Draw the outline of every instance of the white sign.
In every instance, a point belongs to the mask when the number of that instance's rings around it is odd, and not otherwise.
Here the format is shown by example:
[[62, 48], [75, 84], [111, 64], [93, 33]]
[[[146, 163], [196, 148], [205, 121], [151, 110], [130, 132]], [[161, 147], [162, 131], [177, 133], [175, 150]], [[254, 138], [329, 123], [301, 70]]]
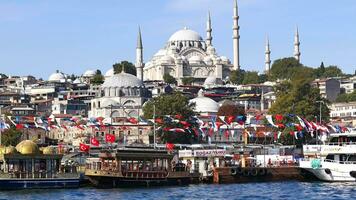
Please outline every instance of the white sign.
[[214, 150], [195, 150], [194, 153], [194, 157], [221, 157], [225, 156], [226, 152], [225, 150], [221, 149], [216, 149]]
[[192, 150], [179, 150], [179, 152], [178, 153], [180, 158], [187, 157], [193, 157]]

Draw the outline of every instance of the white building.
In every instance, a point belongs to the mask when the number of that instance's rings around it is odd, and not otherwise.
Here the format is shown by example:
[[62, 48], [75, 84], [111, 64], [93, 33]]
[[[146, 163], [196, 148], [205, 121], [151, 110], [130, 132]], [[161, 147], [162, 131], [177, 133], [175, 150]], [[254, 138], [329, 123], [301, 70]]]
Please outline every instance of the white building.
[[[150, 61], [146, 63], [143, 69], [143, 80], [147, 81], [151, 81], [155, 80], [162, 81], [164, 74], [169, 74], [177, 79], [179, 85], [182, 83], [182, 79], [186, 77], [191, 77], [195, 78], [195, 83], [202, 84], [207, 77], [215, 77], [222, 80], [227, 79], [232, 69], [236, 70], [240, 68], [239, 55], [239, 38], [238, 13], [237, 4], [235, 1], [233, 23], [234, 21], [233, 30], [234, 61], [232, 65], [228, 58], [224, 56], [219, 56], [212, 43], [212, 29], [210, 13], [209, 12], [207, 23], [205, 40], [196, 32], [187, 28], [184, 28], [176, 32], [170, 37], [165, 46], [161, 49], [152, 57]], [[138, 43], [136, 60], [138, 61], [142, 56], [142, 49], [141, 37], [139, 37]], [[137, 70], [142, 62], [136, 62]]]
[[335, 103], [331, 104], [330, 109], [330, 117], [335, 120], [339, 119], [340, 120], [343, 122], [347, 122], [351, 124], [353, 124], [353, 126], [356, 126], [356, 102], [350, 102], [346, 103], [346, 102], [344, 103]]
[[136, 117], [140, 114], [142, 107], [143, 103], [147, 100], [148, 92], [144, 85], [142, 81], [135, 76], [124, 72], [122, 72], [106, 78], [104, 83], [102, 84], [101, 89], [103, 92], [103, 96], [91, 100], [91, 110], [89, 113], [89, 117], [98, 117], [111, 118], [114, 123], [116, 118], [125, 117]]

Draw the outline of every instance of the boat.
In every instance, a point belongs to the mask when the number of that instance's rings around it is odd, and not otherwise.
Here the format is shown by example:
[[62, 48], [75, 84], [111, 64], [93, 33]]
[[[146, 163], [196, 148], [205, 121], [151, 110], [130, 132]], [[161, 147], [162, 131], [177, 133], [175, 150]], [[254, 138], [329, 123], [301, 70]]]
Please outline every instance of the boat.
[[49, 147], [39, 148], [37, 144], [30, 140], [24, 140], [15, 147], [11, 146], [5, 147], [1, 147], [0, 152], [0, 190], [19, 189], [36, 189], [59, 188], [78, 188], [80, 185], [80, 176], [75, 169], [67, 169], [67, 173], [60, 165], [62, 157], [62, 154], [57, 154], [53, 148]]
[[144, 186], [148, 187], [153, 186], [180, 185], [185, 185], [191, 183], [191, 178], [188, 170], [185, 164], [179, 162], [177, 157], [165, 150], [130, 148], [120, 148], [114, 150], [111, 152], [106, 150], [99, 153], [98, 157], [87, 158], [86, 161], [85, 175], [95, 187], [103, 188], [126, 187], [132, 187]]
[[300, 161], [299, 167], [303, 169], [307, 170], [314, 174], [318, 179], [322, 181], [333, 182], [356, 182], [356, 131], [354, 130], [347, 133], [336, 133], [330, 134], [329, 142], [319, 145], [303, 145], [303, 149], [304, 157]]

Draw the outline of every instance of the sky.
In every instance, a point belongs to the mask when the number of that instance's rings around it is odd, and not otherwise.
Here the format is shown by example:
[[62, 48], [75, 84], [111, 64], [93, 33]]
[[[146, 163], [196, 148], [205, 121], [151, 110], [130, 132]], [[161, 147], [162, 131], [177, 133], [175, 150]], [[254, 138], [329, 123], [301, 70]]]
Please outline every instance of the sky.
[[[33, 75], [39, 78], [47, 79], [50, 74], [58, 70], [68, 74], [80, 75], [89, 69], [99, 69], [104, 73], [111, 68], [114, 63], [124, 60], [134, 62], [138, 27], [141, 26], [143, 41], [145, 62], [149, 61], [156, 52], [165, 45], [171, 35], [176, 31], [185, 27], [196, 31], [205, 39], [206, 20], [208, 11], [212, 13], [213, 43], [219, 55], [226, 56], [232, 60], [232, 26], [233, 0], [103, 0], [60, 0], [0, 0], [0, 73], [11, 75]], [[322, 60], [325, 65], [338, 65], [345, 73], [353, 73], [356, 69], [356, 1], [352, 0], [239, 0], [240, 50], [240, 64], [243, 69], [263, 72], [264, 68], [264, 54], [266, 35], [270, 40], [272, 60], [293, 56], [293, 39], [296, 25], [299, 29], [301, 44], [301, 61], [305, 66], [318, 67]]]

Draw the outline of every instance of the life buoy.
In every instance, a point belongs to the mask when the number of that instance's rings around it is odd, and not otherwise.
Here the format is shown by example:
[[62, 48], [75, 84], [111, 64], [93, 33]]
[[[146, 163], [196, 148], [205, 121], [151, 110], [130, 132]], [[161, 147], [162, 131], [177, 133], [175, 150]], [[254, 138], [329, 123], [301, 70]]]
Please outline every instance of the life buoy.
[[356, 171], [351, 171], [350, 174], [351, 177], [356, 178]]
[[235, 168], [231, 168], [230, 173], [232, 174], [230, 175], [234, 175], [233, 176], [237, 174], [237, 169]]
[[242, 175], [245, 176], [249, 176], [250, 175], [250, 171], [247, 169], [243, 169], [242, 171]]
[[240, 167], [236, 168], [237, 175], [238, 174], [242, 174], [243, 171], [241, 167]]
[[251, 174], [253, 176], [257, 176], [258, 174], [258, 170], [255, 168], [251, 169], [250, 175]]
[[211, 170], [207, 172], [208, 177], [209, 176], [213, 176], [213, 171]]
[[266, 169], [265, 168], [261, 168], [258, 170], [258, 174], [262, 176], [266, 175]]
[[331, 170], [327, 168], [325, 169], [325, 173], [326, 173], [330, 175], [331, 174]]

